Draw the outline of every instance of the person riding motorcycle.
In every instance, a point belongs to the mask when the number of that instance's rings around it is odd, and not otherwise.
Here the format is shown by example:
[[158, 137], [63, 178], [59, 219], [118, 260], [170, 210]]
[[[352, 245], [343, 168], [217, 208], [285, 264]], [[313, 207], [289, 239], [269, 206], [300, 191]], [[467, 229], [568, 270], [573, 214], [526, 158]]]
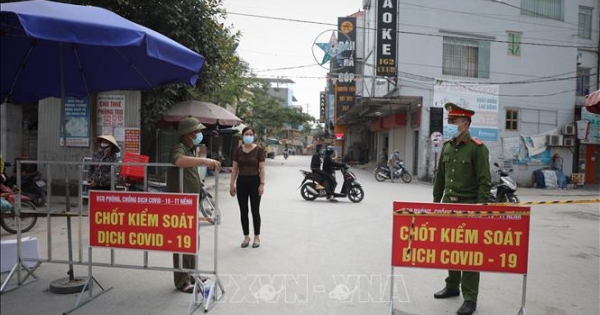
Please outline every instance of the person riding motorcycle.
[[333, 195], [333, 193], [337, 184], [335, 177], [334, 168], [340, 168], [344, 166], [344, 164], [333, 161], [332, 155], [334, 154], [334, 150], [332, 146], [327, 146], [325, 152], [325, 156], [323, 162], [322, 171], [327, 174], [326, 180], [329, 184], [331, 186], [331, 195], [329, 195], [330, 192], [326, 192], [328, 193], [327, 200], [334, 202], [338, 202]]
[[399, 168], [398, 163], [401, 161], [400, 156], [400, 152], [397, 150], [389, 156], [388, 162], [388, 166], [390, 170], [390, 176], [392, 181], [392, 183], [395, 176], [395, 172], [399, 170]]
[[322, 144], [317, 144], [315, 150], [315, 152], [312, 157], [310, 166], [312, 172], [320, 176], [325, 179], [323, 185], [325, 188], [328, 199], [333, 195], [333, 190], [331, 189], [331, 185], [327, 179], [329, 178], [328, 174], [321, 169], [321, 164], [322, 148]]

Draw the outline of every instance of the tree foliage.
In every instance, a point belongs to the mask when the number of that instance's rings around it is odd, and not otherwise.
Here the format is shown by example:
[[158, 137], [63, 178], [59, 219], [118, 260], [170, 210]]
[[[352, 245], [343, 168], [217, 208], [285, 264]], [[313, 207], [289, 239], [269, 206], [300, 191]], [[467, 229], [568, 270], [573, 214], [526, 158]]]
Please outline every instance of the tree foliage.
[[147, 126], [152, 124], [174, 104], [180, 101], [191, 99], [197, 99], [208, 100], [219, 94], [222, 87], [227, 80], [231, 80], [231, 75], [241, 62], [238, 56], [234, 53], [239, 39], [239, 33], [234, 32], [220, 21], [224, 20], [226, 13], [222, 5], [222, 0], [117, 0], [65, 0], [66, 3], [98, 6], [112, 11], [136, 23], [143, 25], [160, 33], [178, 42], [205, 57], [205, 63], [196, 86], [192, 87], [182, 84], [178, 84], [155, 88], [151, 90], [143, 92], [142, 97], [143, 104], [141, 114], [143, 123]]

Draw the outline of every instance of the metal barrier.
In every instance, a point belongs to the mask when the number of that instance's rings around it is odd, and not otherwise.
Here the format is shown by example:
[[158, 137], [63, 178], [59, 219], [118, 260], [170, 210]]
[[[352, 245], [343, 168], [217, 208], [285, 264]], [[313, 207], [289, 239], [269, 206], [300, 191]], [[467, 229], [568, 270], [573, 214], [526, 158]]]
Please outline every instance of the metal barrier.
[[[52, 191], [52, 168], [59, 167], [64, 167], [67, 175], [67, 167], [77, 167], [79, 176], [77, 183], [84, 183], [83, 172], [84, 167], [91, 165], [111, 165], [111, 188], [116, 188], [116, 167], [123, 166], [143, 166], [147, 175], [147, 167], [176, 167], [172, 164], [162, 163], [113, 163], [85, 161], [81, 162], [51, 161], [37, 161], [25, 160], [17, 162], [16, 172], [17, 176], [17, 186], [21, 188], [21, 164], [33, 164], [42, 165], [45, 169], [46, 179], [49, 184], [47, 192], [47, 202], [45, 211], [27, 212], [21, 211], [21, 191], [15, 196], [15, 220], [17, 224], [17, 261], [0, 287], [0, 293], [8, 292], [28, 283], [29, 278], [38, 279], [34, 272], [44, 263], [69, 264], [69, 281], [75, 281], [73, 265], [87, 266], [88, 274], [81, 279], [82, 285], [75, 305], [63, 314], [68, 314], [112, 289], [112, 287], [105, 289], [93, 275], [93, 267], [106, 267], [128, 269], [164, 271], [173, 272], [188, 272], [193, 279], [199, 279], [200, 275], [209, 275], [212, 279], [210, 286], [205, 287], [201, 281], [196, 281], [188, 309], [188, 314], [194, 313], [198, 308], [203, 307], [205, 312], [211, 309], [217, 302], [223, 298], [225, 291], [218, 273], [218, 232], [221, 219], [221, 213], [218, 204], [218, 171], [215, 175], [215, 194], [214, 203], [208, 202], [209, 206], [214, 206], [214, 221], [212, 226], [214, 231], [213, 264], [212, 269], [198, 270], [198, 250], [200, 242], [200, 224], [197, 224], [197, 247], [194, 254], [195, 262], [193, 269], [183, 268], [183, 255], [179, 255], [179, 268], [167, 267], [151, 264], [148, 249], [142, 252], [143, 263], [140, 265], [115, 263], [116, 253], [114, 248], [110, 248], [110, 262], [94, 262], [92, 247], [88, 244], [88, 256], [86, 261], [83, 256], [84, 249], [83, 224], [84, 218], [89, 214], [84, 209], [83, 196], [83, 186], [78, 184], [78, 209], [72, 211], [70, 202], [69, 189], [66, 187], [66, 208], [62, 211], [53, 211], [51, 203]], [[33, 258], [29, 257], [23, 257], [21, 249], [21, 227], [20, 220], [22, 214], [47, 218], [47, 250], [46, 257]], [[67, 221], [68, 247], [68, 259], [54, 259], [52, 244], [52, 221], [53, 217], [65, 217]], [[78, 253], [77, 259], [73, 259], [73, 250], [71, 218], [76, 217], [79, 223], [77, 231]], [[183, 169], [179, 167], [179, 191], [183, 193]], [[127, 191], [128, 195], [147, 194], [147, 192]], [[32, 261], [37, 262], [33, 267], [29, 267], [24, 263]], [[17, 284], [9, 287], [10, 282], [16, 276]], [[65, 185], [69, 186], [69, 178], [65, 174]], [[144, 188], [148, 188], [148, 177], [144, 181]], [[198, 207], [207, 206], [202, 202], [198, 200]], [[203, 295], [204, 290], [209, 290], [210, 294]], [[156, 193], [160, 195], [175, 195], [167, 193]], [[84, 299], [86, 289], [88, 292], [87, 299]], [[211, 198], [206, 193], [203, 198]], [[99, 292], [93, 293], [98, 286]], [[197, 214], [202, 213], [197, 209]]]

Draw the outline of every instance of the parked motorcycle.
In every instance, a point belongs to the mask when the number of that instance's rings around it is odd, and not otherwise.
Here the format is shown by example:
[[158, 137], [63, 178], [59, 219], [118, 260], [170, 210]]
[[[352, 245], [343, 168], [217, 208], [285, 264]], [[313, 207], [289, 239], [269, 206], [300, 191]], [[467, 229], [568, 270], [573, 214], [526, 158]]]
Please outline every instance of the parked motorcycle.
[[499, 182], [493, 183], [492, 186], [489, 197], [489, 203], [519, 203], [519, 199], [516, 194], [517, 186], [516, 182], [509, 176], [508, 172], [500, 167], [498, 163], [495, 162], [494, 165], [497, 168], [495, 172], [499, 175]]
[[[4, 184], [0, 184], [0, 191], [3, 199], [5, 199], [11, 204], [12, 208], [7, 212], [2, 212], [0, 219], [0, 226], [10, 233], [17, 234], [17, 227], [18, 229], [17, 221], [15, 217], [15, 198], [16, 192], [12, 189]], [[22, 215], [19, 219], [22, 233], [27, 232], [33, 228], [37, 221], [37, 216], [26, 216]], [[35, 211], [36, 208], [32, 201], [25, 195], [21, 193], [21, 211]]]
[[[326, 197], [326, 191], [324, 185], [324, 179], [321, 175], [308, 171], [300, 170], [304, 177], [304, 178], [300, 186], [300, 193], [303, 198], [310, 201], [314, 200], [317, 198]], [[348, 197], [354, 204], [362, 201], [364, 197], [364, 192], [360, 183], [356, 182], [356, 175], [350, 171], [348, 165], [344, 163], [344, 166], [339, 169], [343, 175], [344, 181], [339, 193], [334, 193], [334, 197], [338, 197], [343, 198]]]
[[412, 177], [405, 167], [403, 161], [395, 161], [398, 168], [391, 177], [390, 173], [390, 169], [387, 165], [383, 164], [378, 165], [374, 172], [375, 179], [381, 183], [387, 179], [394, 179], [401, 178], [405, 183], [409, 183], [412, 181]]
[[[21, 174], [21, 189], [22, 195], [26, 195], [37, 207], [42, 207], [45, 205], [47, 197], [47, 191], [46, 182], [42, 178], [42, 174], [39, 172], [35, 172], [31, 173]], [[12, 176], [6, 180], [6, 185], [11, 188], [17, 184], [17, 180], [15, 176]]]

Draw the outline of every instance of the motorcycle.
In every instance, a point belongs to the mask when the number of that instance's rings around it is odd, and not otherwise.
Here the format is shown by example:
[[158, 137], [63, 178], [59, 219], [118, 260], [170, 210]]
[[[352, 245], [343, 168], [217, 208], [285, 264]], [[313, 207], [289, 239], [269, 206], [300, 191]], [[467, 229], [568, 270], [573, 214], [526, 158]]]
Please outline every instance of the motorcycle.
[[[37, 207], [43, 207], [46, 203], [47, 195], [47, 191], [46, 182], [42, 178], [42, 174], [39, 172], [34, 172], [32, 173], [26, 173], [21, 175], [21, 190], [22, 194], [27, 196]], [[6, 186], [12, 187], [16, 185], [17, 181], [16, 176], [12, 176], [6, 180]], [[6, 166], [11, 166], [10, 164], [6, 164]]]
[[[326, 190], [324, 186], [324, 179], [322, 175], [308, 171], [300, 170], [304, 177], [304, 178], [299, 188], [301, 196], [306, 200], [311, 201], [317, 198], [326, 197]], [[354, 203], [357, 203], [362, 201], [364, 197], [364, 191], [362, 188], [361, 184], [356, 181], [356, 175], [350, 171], [348, 165], [344, 163], [344, 166], [339, 169], [343, 175], [344, 181], [341, 189], [339, 193], [334, 193], [334, 197], [338, 197], [343, 198], [348, 197], [348, 199]]]
[[391, 177], [390, 174], [390, 170], [388, 166], [384, 164], [378, 165], [374, 172], [375, 179], [380, 182], [386, 181], [384, 180], [389, 179], [394, 179], [401, 178], [405, 183], [409, 183], [412, 181], [412, 177], [405, 167], [403, 161], [395, 161], [398, 168]]
[[[15, 216], [15, 199], [16, 191], [3, 184], [0, 184], [0, 191], [3, 199], [6, 199], [10, 203], [11, 207], [10, 211], [2, 212], [0, 219], [0, 226], [10, 233], [17, 234], [18, 225]], [[22, 215], [19, 219], [22, 233], [27, 232], [33, 228], [37, 221], [37, 216], [26, 216]], [[25, 210], [34, 211], [36, 210], [34, 203], [25, 195], [21, 193], [21, 211]]]
[[490, 193], [489, 198], [489, 203], [519, 203], [519, 199], [516, 194], [517, 185], [515, 181], [509, 176], [508, 172], [500, 167], [498, 163], [495, 162], [494, 165], [497, 168], [495, 172], [499, 175], [500, 180], [496, 183], [493, 183]]
[[283, 155], [283, 156], [286, 161], [289, 156], [289, 154], [287, 150], [284, 150]]

